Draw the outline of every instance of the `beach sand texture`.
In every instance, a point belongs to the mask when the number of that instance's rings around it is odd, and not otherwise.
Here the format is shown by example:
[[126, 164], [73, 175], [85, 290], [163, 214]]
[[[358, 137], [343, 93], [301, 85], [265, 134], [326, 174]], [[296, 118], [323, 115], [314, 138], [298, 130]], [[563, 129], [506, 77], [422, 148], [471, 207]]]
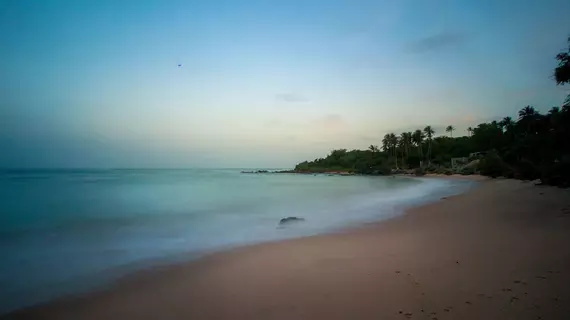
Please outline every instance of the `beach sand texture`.
[[466, 194], [447, 198], [435, 203], [409, 210], [406, 215], [391, 220], [337, 233], [251, 246], [213, 254], [193, 262], [158, 268], [127, 277], [109, 288], [80, 297], [68, 298], [12, 313], [7, 318], [23, 319], [332, 319], [570, 319], [570, 190], [535, 186], [531, 183], [512, 180], [487, 180]]

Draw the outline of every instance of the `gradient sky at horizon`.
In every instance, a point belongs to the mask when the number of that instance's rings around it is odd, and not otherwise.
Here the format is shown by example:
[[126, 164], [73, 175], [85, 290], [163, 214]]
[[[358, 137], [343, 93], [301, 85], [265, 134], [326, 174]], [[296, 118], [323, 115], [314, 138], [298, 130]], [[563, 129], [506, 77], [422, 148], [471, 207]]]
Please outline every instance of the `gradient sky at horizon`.
[[515, 116], [518, 109], [530, 104], [543, 111], [561, 103], [569, 88], [557, 87], [551, 77], [556, 53], [565, 48], [570, 29], [570, 2], [563, 0], [509, 1], [475, 0], [299, 1], [49, 1], [0, 0], [0, 167], [291, 167], [299, 161], [323, 156], [334, 148], [361, 148], [380, 143], [384, 133], [407, 131], [430, 124], [441, 134], [445, 125], [454, 124], [462, 135], [466, 127], [508, 115]]

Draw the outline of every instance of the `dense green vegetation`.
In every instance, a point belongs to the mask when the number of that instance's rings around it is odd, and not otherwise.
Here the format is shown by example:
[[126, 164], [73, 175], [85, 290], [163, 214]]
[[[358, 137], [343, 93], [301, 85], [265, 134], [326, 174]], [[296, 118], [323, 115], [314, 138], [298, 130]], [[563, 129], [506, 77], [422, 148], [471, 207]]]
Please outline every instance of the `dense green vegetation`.
[[[342, 149], [334, 150], [326, 157], [300, 163], [294, 169], [298, 172], [312, 172], [345, 171], [366, 174], [388, 174], [394, 170], [417, 169], [418, 173], [434, 171], [451, 174], [451, 159], [463, 157], [480, 160], [467, 165], [456, 166], [454, 170], [460, 173], [469, 174], [477, 172], [493, 177], [503, 176], [524, 179], [541, 179], [544, 183], [569, 186], [570, 178], [570, 95], [560, 107], [553, 107], [546, 114], [542, 114], [530, 105], [519, 110], [516, 120], [508, 116], [500, 120], [480, 124], [475, 127], [467, 129], [467, 136], [453, 137], [457, 130], [450, 124], [445, 130], [448, 135], [436, 136], [435, 130], [430, 126], [410, 132], [404, 132], [400, 134], [389, 133], [384, 136], [381, 146], [372, 145], [366, 150], [350, 150]], [[554, 77], [557, 85], [570, 84], [570, 37], [568, 41], [569, 46], [568, 51], [559, 53], [556, 57], [558, 64], [554, 71]]]

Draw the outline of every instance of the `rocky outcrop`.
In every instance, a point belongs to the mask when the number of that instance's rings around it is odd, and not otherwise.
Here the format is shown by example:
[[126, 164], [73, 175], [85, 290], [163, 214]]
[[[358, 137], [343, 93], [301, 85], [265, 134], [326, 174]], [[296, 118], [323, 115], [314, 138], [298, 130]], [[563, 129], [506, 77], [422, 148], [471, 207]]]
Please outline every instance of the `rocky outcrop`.
[[254, 174], [265, 173], [269, 173], [269, 171], [267, 170], [259, 170], [255, 171], [241, 171], [241, 173]]

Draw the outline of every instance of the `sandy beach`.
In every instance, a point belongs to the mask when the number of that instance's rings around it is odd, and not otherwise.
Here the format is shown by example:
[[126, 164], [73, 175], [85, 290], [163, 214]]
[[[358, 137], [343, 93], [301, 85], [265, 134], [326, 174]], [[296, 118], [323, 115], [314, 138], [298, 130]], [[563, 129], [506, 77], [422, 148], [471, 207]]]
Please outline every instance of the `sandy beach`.
[[470, 192], [409, 210], [405, 215], [387, 221], [337, 233], [245, 247], [209, 255], [197, 261], [155, 269], [129, 276], [107, 289], [80, 297], [66, 299], [12, 313], [7, 318], [22, 319], [386, 319], [570, 319], [570, 190], [535, 186], [531, 183], [512, 180], [484, 180]]

